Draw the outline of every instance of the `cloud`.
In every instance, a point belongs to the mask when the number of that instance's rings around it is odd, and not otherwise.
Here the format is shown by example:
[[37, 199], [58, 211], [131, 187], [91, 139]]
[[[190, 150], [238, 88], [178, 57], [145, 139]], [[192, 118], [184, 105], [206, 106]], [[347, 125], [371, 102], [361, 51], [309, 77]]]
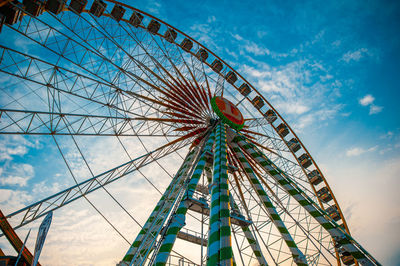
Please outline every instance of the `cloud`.
[[27, 148], [38, 148], [40, 147], [40, 143], [39, 143], [36, 138], [36, 141], [31, 141], [26, 138], [19, 135], [12, 135], [7, 136], [3, 136], [0, 140], [0, 161], [11, 160], [16, 156], [23, 156], [28, 153], [29, 149]]
[[307, 112], [311, 109], [309, 107], [300, 102], [284, 102], [279, 104], [278, 105], [278, 109], [279, 109], [289, 114], [297, 114], [299, 115]]
[[342, 56], [341, 60], [346, 62], [348, 63], [352, 61], [356, 61], [357, 62], [362, 58], [366, 56], [372, 56], [373, 54], [366, 48], [361, 48], [359, 49], [354, 51], [350, 51], [346, 53]]
[[25, 187], [26, 186], [28, 181], [34, 176], [34, 169], [32, 165], [28, 164], [15, 164], [9, 169], [4, 170], [3, 169], [2, 174], [6, 175], [4, 177], [0, 176], [0, 184], [4, 186], [5, 185], [9, 185], [13, 186], [17, 185], [21, 187]]
[[232, 34], [233, 38], [239, 41], [242, 41], [243, 40], [243, 36], [242, 38], [239, 34]]
[[380, 136], [381, 139], [391, 139], [394, 135], [395, 134], [391, 131], [388, 131], [388, 132]]
[[[400, 184], [399, 176], [400, 174], [400, 157], [385, 158], [381, 156], [361, 159], [354, 158], [345, 160], [338, 158], [334, 158], [334, 155], [328, 155], [330, 161], [335, 163], [329, 165], [325, 175], [329, 180], [330, 185], [335, 187], [334, 191], [336, 198], [340, 199], [340, 207], [344, 210], [347, 222], [354, 238], [360, 243], [384, 265], [398, 265], [395, 263], [388, 263], [388, 257], [398, 251], [399, 244], [400, 218], [399, 199], [397, 190]], [[350, 213], [350, 217], [346, 216]], [[372, 212], [369, 210], [376, 210]]]
[[375, 100], [375, 98], [370, 94], [368, 94], [364, 96], [364, 97], [359, 100], [359, 104], [360, 104], [363, 106], [369, 106], [370, 108], [369, 113], [370, 115], [379, 113], [384, 109], [382, 108], [384, 107], [373, 104], [373, 103]]
[[382, 106], [372, 105], [371, 104], [369, 113], [370, 115], [380, 113], [383, 109], [383, 107]]
[[253, 54], [257, 56], [264, 55], [270, 55], [271, 53], [271, 51], [267, 48], [260, 47], [260, 46], [253, 42], [248, 42], [244, 47], [245, 51], [247, 51], [249, 53]]
[[28, 193], [24, 191], [7, 189], [0, 189], [0, 206], [3, 212], [3, 213], [7, 213], [7, 214], [18, 209], [26, 206], [28, 202], [32, 201], [32, 196]]
[[209, 16], [207, 20], [208, 23], [211, 23], [216, 21], [216, 17], [214, 16]]
[[241, 70], [251, 83], [263, 94], [267, 97], [270, 103], [277, 108], [277, 109], [293, 127], [297, 132], [312, 124], [315, 129], [322, 125], [322, 122], [333, 118], [344, 108], [344, 104], [338, 103], [337, 99], [341, 96], [340, 89], [344, 85], [329, 72], [329, 68], [322, 62], [306, 59], [290, 62], [284, 65], [274, 66], [265, 63], [248, 56], [249, 64], [242, 64]]
[[156, 1], [149, 1], [147, 7], [150, 13], [152, 13], [154, 15], [159, 15], [162, 9], [162, 4], [160, 2]]
[[364, 149], [359, 147], [355, 147], [347, 150], [346, 152], [346, 156], [349, 157], [358, 156], [365, 153], [372, 152], [377, 150], [378, 146], [375, 146], [368, 149]]
[[369, 94], [365, 95], [363, 98], [362, 97], [359, 101], [360, 104], [364, 106], [368, 106], [368, 105], [372, 104], [375, 99], [371, 94]]

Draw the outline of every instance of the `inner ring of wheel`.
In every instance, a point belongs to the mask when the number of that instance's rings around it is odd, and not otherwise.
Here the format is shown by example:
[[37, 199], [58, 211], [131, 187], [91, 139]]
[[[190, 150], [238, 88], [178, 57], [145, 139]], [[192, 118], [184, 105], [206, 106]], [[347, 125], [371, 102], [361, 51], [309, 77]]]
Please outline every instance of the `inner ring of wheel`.
[[[254, 105], [261, 115], [265, 119], [265, 112], [263, 112], [263, 106], [257, 108], [254, 100], [258, 96], [262, 101], [262, 102], [267, 104], [275, 113], [275, 114], [295, 137], [299, 142], [301, 146], [305, 152], [310, 158], [313, 164], [321, 175], [326, 186], [330, 192], [336, 205], [337, 206], [343, 222], [346, 229], [348, 231], [346, 222], [334, 195], [329, 186], [322, 173], [310, 154], [309, 154], [307, 150], [295, 133], [279, 114], [265, 98], [249, 83], [238, 73], [233, 69], [226, 63], [216, 55], [208, 49], [187, 35], [175, 28], [159, 19], [152, 16], [144, 12], [130, 6], [113, 0], [107, 1], [108, 2], [115, 3], [146, 15], [174, 30], [178, 32], [191, 40], [201, 47], [207, 52], [211, 54], [221, 62], [228, 69], [235, 75], [241, 79], [243, 83], [249, 86], [252, 90], [249, 94], [244, 95], [249, 102]], [[296, 159], [299, 165], [302, 169], [305, 175], [307, 175], [306, 169], [302, 166], [300, 162], [294, 152], [290, 149], [288, 144], [282, 136], [278, 134]], [[236, 86], [235, 81], [230, 84], [235, 88], [243, 94], [241, 90]], [[252, 100], [249, 98], [250, 94], [256, 94], [256, 97]], [[211, 64], [210, 64], [205, 61], [202, 62], [211, 68], [212, 68]], [[277, 128], [271, 122], [271, 126], [278, 132]], [[320, 205], [323, 209], [324, 207], [320, 199], [319, 201]], [[311, 184], [315, 194], [317, 194], [314, 186]], [[190, 53], [195, 56], [196, 56], [193, 52], [189, 51], [185, 51]], [[164, 37], [163, 36], [157, 33], [160, 37]], [[179, 46], [180, 45], [174, 42], [173, 43]], [[140, 27], [145, 28], [144, 26], [140, 25]], [[85, 12], [89, 12], [86, 9]], [[121, 19], [125, 21], [125, 19]], [[260, 101], [257, 102], [260, 103]]]

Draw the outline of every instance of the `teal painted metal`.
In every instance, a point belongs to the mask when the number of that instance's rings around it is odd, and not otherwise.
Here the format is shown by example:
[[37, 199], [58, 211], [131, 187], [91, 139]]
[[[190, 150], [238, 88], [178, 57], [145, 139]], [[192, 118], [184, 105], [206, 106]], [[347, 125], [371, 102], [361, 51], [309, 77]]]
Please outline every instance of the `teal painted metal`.
[[237, 132], [232, 142], [236, 142], [242, 149], [247, 151], [269, 175], [277, 181], [287, 193], [291, 195], [321, 226], [333, 237], [337, 244], [339, 244], [354, 257], [357, 261], [363, 265], [381, 265], [368, 253], [349, 235], [325, 212], [306, 194], [280, 169], [257, 148], [246, 140], [244, 136]]
[[[258, 241], [255, 236], [249, 228], [252, 225], [247, 225], [249, 226], [241, 226], [241, 228], [253, 252], [253, 253], [257, 259], [259, 266], [266, 266], [268, 265], [263, 255], [259, 245]], [[232, 195], [230, 195], [230, 202], [233, 210], [234, 210], [240, 213], [238, 205], [236, 204]]]
[[283, 239], [286, 243], [291, 253], [292, 253], [293, 259], [297, 265], [308, 265], [307, 261], [303, 253], [299, 249], [293, 239], [291, 235], [285, 225], [281, 219], [279, 214], [269, 198], [253, 170], [251, 166], [243, 154], [239, 146], [234, 142], [230, 142], [233, 150], [238, 158], [240, 163], [245, 171], [245, 174], [250, 182], [254, 190], [268, 213], [271, 220], [277, 228]]
[[189, 152], [182, 165], [154, 209], [150, 216], [141, 230], [133, 243], [124, 257], [122, 261], [125, 265], [140, 265], [146, 258], [146, 254], [150, 253], [149, 252], [148, 243], [149, 242], [156, 238], [158, 234], [154, 232], [160, 229], [162, 225], [162, 220], [170, 210], [172, 206], [172, 200], [178, 195], [179, 191], [188, 171], [189, 171], [189, 167], [193, 161], [196, 150], [194, 149]]
[[227, 155], [226, 132], [226, 126], [220, 122], [216, 128], [216, 141], [214, 151], [214, 157], [213, 178], [211, 186], [211, 200], [209, 234], [208, 238], [207, 263], [208, 266], [224, 265], [233, 265], [233, 255], [231, 242], [230, 212], [227, 168]]
[[153, 265], [160, 266], [165, 265], [172, 249], [175, 241], [179, 232], [185, 224], [185, 218], [187, 211], [189, 207], [190, 201], [195, 191], [200, 178], [206, 164], [206, 153], [211, 152], [215, 137], [213, 131], [209, 136], [203, 151], [188, 185], [184, 196], [180, 202], [179, 206], [176, 212], [173, 216], [170, 225], [167, 227], [165, 237], [162, 241], [161, 246], [159, 250], [156, 258]]

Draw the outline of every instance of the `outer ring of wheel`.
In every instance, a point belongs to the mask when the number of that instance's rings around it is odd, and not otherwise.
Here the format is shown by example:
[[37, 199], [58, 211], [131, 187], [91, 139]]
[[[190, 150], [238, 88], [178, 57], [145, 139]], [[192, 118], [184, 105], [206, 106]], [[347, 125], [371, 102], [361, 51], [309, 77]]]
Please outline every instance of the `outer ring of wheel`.
[[[227, 68], [237, 75], [240, 79], [250, 87], [254, 93], [255, 93], [274, 111], [276, 115], [287, 127], [290, 133], [296, 138], [306, 154], [308, 155], [316, 169], [320, 174], [325, 185], [332, 196], [334, 202], [337, 207], [346, 232], [350, 234], [350, 232], [342, 211], [339, 205], [335, 196], [322, 172], [311, 155], [308, 151], [304, 145], [289, 125], [270, 103], [266, 99], [262, 94], [257, 91], [251, 83], [250, 83], [240, 74], [227, 63], [214, 53], [206, 47], [183, 32], [160, 19], [153, 16], [143, 11], [126, 4], [113, 0], [103, 0], [103, 1], [111, 3], [120, 5], [145, 15], [159, 22], [181, 34], [192, 41], [215, 57], [217, 59]], [[294, 157], [295, 157], [299, 167], [301, 167], [303, 173], [307, 176], [306, 169], [302, 166], [295, 153], [291, 151], [287, 142], [284, 138], [278, 134]], [[309, 183], [315, 195], [317, 195], [315, 186]], [[317, 197], [319, 204], [322, 209], [325, 209], [321, 200]], [[202, 62], [211, 68], [211, 64], [206, 61]], [[238, 91], [240, 90], [235, 84], [230, 84]], [[264, 115], [261, 109], [256, 108], [263, 117]], [[277, 132], [277, 127], [276, 127], [270, 123], [272, 128]], [[248, 96], [244, 96], [249, 102], [251, 105], [251, 101]], [[194, 55], [196, 54], [191, 51], [184, 51]], [[2, 4], [4, 5], [12, 0], [7, 0]], [[65, 8], [61, 11], [71, 11], [67, 8]], [[338, 264], [340, 264], [340, 260], [337, 253]], [[128, 22], [128, 20], [123, 18], [122, 21]], [[86, 8], [83, 12], [90, 12]], [[164, 37], [160, 34], [156, 33], [157, 36]], [[147, 29], [142, 25], [138, 26], [145, 29]], [[103, 14], [103, 16], [111, 16], [108, 14]], [[173, 44], [179, 46], [178, 43], [173, 42]], [[223, 75], [220, 72], [219, 75]]]

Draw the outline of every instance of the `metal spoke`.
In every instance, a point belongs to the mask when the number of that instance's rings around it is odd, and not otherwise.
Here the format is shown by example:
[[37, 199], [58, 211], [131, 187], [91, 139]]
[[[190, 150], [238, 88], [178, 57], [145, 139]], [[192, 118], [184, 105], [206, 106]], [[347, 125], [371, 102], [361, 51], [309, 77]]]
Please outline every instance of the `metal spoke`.
[[147, 165], [184, 147], [189, 144], [188, 141], [174, 143], [176, 144], [161, 147], [151, 152], [129, 161], [119, 166], [102, 173], [71, 187], [57, 193], [53, 195], [12, 213], [6, 216], [7, 219], [16, 216], [21, 217], [18, 224], [13, 228], [17, 229], [45, 215], [49, 212], [62, 207], [78, 199], [84, 195], [86, 195], [123, 177], [134, 172], [139, 169]]

